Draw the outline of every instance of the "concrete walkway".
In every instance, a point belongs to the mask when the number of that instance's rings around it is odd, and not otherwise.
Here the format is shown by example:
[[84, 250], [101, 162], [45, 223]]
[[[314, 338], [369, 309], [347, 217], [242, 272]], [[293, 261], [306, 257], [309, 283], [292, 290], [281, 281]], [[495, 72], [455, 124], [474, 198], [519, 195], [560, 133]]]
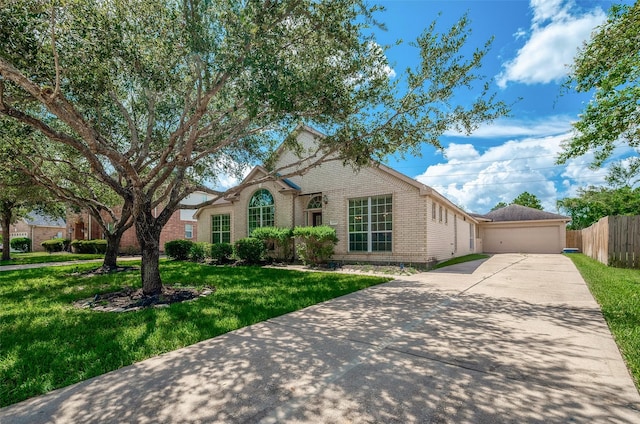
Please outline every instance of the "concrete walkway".
[[640, 422], [640, 399], [597, 305], [570, 259], [560, 255], [526, 255], [506, 254], [484, 261], [416, 275], [381, 285], [217, 337], [0, 410], [0, 423], [181, 423], [186, 422], [219, 423], [347, 423], [636, 423]]

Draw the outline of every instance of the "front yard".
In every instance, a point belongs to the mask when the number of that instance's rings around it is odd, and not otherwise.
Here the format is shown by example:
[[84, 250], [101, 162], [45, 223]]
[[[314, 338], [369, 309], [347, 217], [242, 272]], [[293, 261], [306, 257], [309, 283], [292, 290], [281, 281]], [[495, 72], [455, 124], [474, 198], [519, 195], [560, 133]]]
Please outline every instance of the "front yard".
[[[0, 403], [1, 407], [173, 350], [258, 322], [389, 280], [383, 277], [293, 271], [252, 267], [218, 267], [185, 262], [162, 261], [161, 272], [164, 284], [172, 286], [216, 287], [213, 294], [194, 301], [174, 304], [166, 308], [155, 308], [123, 313], [94, 311], [74, 308], [72, 302], [128, 287], [139, 288], [139, 271], [134, 271], [88, 277], [77, 273], [95, 268], [97, 264], [89, 264], [0, 272]], [[128, 261], [126, 265], [139, 264]]]

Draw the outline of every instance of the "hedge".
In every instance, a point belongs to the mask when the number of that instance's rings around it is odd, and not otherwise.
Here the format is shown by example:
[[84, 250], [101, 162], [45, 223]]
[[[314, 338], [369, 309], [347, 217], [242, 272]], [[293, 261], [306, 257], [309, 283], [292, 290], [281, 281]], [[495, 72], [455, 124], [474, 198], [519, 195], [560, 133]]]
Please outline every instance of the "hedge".
[[107, 240], [101, 239], [97, 239], [93, 240], [73, 240], [70, 244], [73, 249], [75, 253], [103, 254], [106, 253], [107, 245]]
[[317, 265], [328, 261], [334, 253], [334, 248], [338, 240], [334, 228], [327, 226], [318, 226], [314, 227], [296, 227], [293, 232], [296, 239], [296, 250], [299, 257], [305, 265]]
[[189, 259], [193, 243], [191, 240], [181, 240], [174, 240], [166, 242], [164, 246], [166, 255], [174, 260], [185, 261]]
[[213, 260], [219, 263], [223, 263], [228, 261], [231, 257], [233, 253], [233, 246], [229, 243], [216, 243], [211, 245], [210, 250], [210, 255]]
[[15, 250], [22, 252], [29, 252], [31, 248], [31, 239], [26, 237], [17, 237], [10, 240], [10, 247]]
[[53, 238], [55, 239], [46, 240], [41, 243], [41, 245], [45, 250], [46, 252], [50, 253], [57, 252], [61, 252], [67, 250], [70, 244], [70, 240], [61, 238]]
[[267, 227], [261, 227], [253, 230], [250, 236], [263, 241], [267, 250], [267, 254], [274, 259], [281, 261], [291, 261], [293, 257], [294, 246], [293, 241], [293, 230], [289, 228]]
[[262, 259], [266, 251], [265, 245], [263, 241], [252, 237], [248, 237], [237, 240], [234, 244], [234, 253], [237, 258], [251, 264], [255, 263], [259, 263]]

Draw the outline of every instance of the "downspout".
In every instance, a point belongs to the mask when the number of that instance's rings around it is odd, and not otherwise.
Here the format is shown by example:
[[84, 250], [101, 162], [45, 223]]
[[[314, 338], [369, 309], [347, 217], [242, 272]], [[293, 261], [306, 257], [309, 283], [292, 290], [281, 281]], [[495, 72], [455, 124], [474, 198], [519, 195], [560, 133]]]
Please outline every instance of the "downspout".
[[[295, 211], [296, 213], [295, 204], [296, 202], [299, 197], [299, 192], [296, 192], [293, 198], [292, 199], [292, 231], [295, 227], [296, 219]], [[296, 261], [297, 259], [295, 244], [295, 237], [292, 237], [292, 241], [293, 247], [292, 245], [293, 255], [293, 261]]]

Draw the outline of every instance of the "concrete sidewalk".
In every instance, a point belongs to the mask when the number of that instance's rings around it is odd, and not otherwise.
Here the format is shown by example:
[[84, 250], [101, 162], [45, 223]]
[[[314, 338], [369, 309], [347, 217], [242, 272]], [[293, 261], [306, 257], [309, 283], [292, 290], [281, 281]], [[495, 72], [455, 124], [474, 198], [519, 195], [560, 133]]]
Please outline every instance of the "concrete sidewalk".
[[[13, 271], [25, 269], [31, 269], [55, 266], [62, 266], [77, 265], [87, 263], [102, 263], [104, 259], [90, 259], [88, 260], [75, 260], [59, 262], [48, 262], [29, 264], [10, 265], [6, 265], [0, 266], [0, 272], [5, 271]], [[118, 262], [125, 261], [130, 261], [141, 260], [141, 256], [119, 256], [117, 259]]]
[[484, 262], [462, 265], [458, 268], [419, 274], [362, 291], [217, 337], [0, 410], [0, 423], [155, 423], [200, 422], [241, 423], [321, 422], [520, 423], [640, 423], [640, 398], [597, 306], [571, 260], [561, 255], [496, 255]]

